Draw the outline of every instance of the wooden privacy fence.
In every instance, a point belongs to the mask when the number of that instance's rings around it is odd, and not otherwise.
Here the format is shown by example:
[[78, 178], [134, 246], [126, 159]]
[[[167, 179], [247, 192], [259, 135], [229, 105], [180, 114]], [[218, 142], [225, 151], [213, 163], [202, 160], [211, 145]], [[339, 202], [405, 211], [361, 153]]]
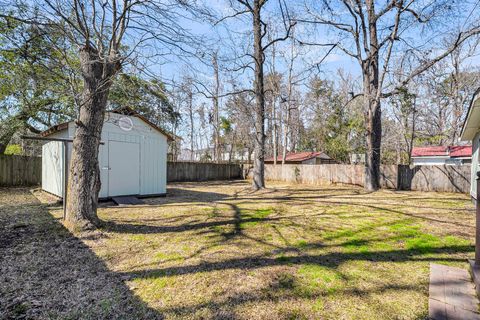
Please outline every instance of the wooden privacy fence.
[[442, 191], [451, 192], [470, 193], [471, 167], [470, 165], [455, 166], [405, 166], [398, 166], [398, 189], [403, 190], [434, 191]]
[[[469, 193], [470, 189], [470, 165], [454, 166], [432, 166], [382, 165], [380, 182], [382, 188], [405, 190], [430, 191], [437, 191]], [[364, 165], [358, 165], [331, 164], [313, 165], [300, 165], [289, 164], [285, 165], [265, 165], [265, 179], [272, 180], [311, 184], [320, 184], [337, 183], [348, 184], [364, 186]]]
[[167, 162], [167, 182], [196, 181], [219, 180], [237, 179], [242, 178], [242, 166], [238, 164], [220, 163], [222, 164], [210, 163], [186, 162]]
[[[469, 193], [471, 176], [470, 165], [454, 166], [429, 166], [381, 165], [381, 187], [402, 190], [435, 191]], [[342, 183], [363, 186], [364, 180], [364, 166], [358, 165], [329, 164], [315, 165], [291, 165], [265, 165], [265, 179], [272, 180], [311, 184]], [[167, 162], [167, 182], [221, 180], [239, 179], [243, 177], [243, 167], [238, 164], [225, 164], [186, 162]], [[29, 186], [41, 184], [41, 157], [10, 156], [0, 155], [0, 186]]]
[[40, 157], [17, 156], [11, 155], [0, 155], [0, 186], [26, 186], [39, 185], [41, 182], [41, 164], [42, 162]]
[[[242, 166], [238, 164], [223, 164], [207, 163], [185, 162], [167, 162], [167, 182], [192, 181], [222, 180], [237, 179], [242, 178]], [[0, 155], [0, 186], [32, 186], [41, 184], [42, 172], [42, 161], [41, 157], [12, 156], [13, 155]]]

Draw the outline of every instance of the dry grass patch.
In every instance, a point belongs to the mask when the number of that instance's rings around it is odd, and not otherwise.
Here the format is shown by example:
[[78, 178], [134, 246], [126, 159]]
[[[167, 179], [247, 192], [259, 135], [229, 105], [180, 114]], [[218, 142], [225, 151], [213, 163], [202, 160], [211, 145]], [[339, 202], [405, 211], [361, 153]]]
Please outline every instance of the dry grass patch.
[[[368, 194], [360, 188], [347, 186], [313, 186], [270, 183], [268, 189], [252, 193], [245, 182], [214, 183], [188, 183], [171, 185], [167, 197], [146, 200], [145, 205], [128, 208], [120, 208], [107, 204], [99, 210], [99, 215], [106, 223], [102, 230], [92, 235], [77, 234], [112, 276], [122, 279], [132, 295], [158, 315], [171, 319], [340, 319], [418, 319], [427, 316], [429, 262], [450, 264], [466, 268], [466, 259], [473, 255], [474, 216], [467, 196], [455, 194], [383, 191]], [[54, 217], [60, 217], [61, 210], [49, 210]]]

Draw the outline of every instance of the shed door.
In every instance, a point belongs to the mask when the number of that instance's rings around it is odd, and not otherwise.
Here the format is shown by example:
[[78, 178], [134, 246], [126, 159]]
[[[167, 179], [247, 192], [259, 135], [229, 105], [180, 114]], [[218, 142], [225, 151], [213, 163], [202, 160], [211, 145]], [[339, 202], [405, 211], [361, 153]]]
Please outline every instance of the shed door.
[[109, 148], [108, 152], [109, 158], [109, 177], [108, 181], [109, 189], [109, 196], [130, 195], [140, 194], [140, 147], [138, 143], [134, 143], [114, 141], [109, 141]]

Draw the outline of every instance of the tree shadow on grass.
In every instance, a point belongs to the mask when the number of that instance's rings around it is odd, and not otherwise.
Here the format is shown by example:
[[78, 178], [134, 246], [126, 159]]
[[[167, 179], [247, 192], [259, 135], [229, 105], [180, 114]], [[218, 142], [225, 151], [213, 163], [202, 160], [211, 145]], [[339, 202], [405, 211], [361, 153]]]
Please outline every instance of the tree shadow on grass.
[[109, 270], [105, 263], [80, 240], [74, 236], [47, 212], [46, 208], [30, 196], [27, 203], [21, 202], [0, 207], [0, 253], [1, 257], [0, 272], [0, 319], [48, 319], [52, 318], [73, 319], [163, 319], [162, 315], [155, 310], [150, 308], [130, 291], [120, 275]]
[[[278, 281], [270, 284], [270, 287], [252, 290], [236, 292], [227, 296], [222, 296], [205, 302], [194, 304], [184, 304], [177, 306], [173, 306], [165, 309], [165, 313], [172, 313], [178, 316], [187, 316], [204, 309], [216, 310], [216, 314], [221, 314], [226, 311], [234, 313], [233, 307], [251, 304], [261, 304], [264, 302], [274, 301], [278, 303], [285, 301], [290, 301], [294, 299], [302, 298], [314, 301], [318, 299], [325, 299], [330, 294], [323, 292], [298, 292], [297, 284], [295, 280], [290, 283]], [[383, 294], [389, 291], [414, 291], [418, 290], [418, 286], [410, 285], [381, 285], [376, 287], [360, 290], [353, 288], [349, 288], [339, 289], [336, 293], [343, 296], [362, 296], [376, 294]], [[306, 314], [305, 317], [291, 317], [294, 318], [309, 318]], [[284, 315], [285, 318], [289, 318], [288, 315]], [[234, 317], [228, 319], [236, 319]]]
[[[142, 200], [144, 204], [122, 207], [125, 208], [145, 208], [162, 207], [169, 204], [181, 205], [182, 204], [188, 205], [192, 203], [197, 203], [197, 205], [205, 204], [203, 205], [209, 205], [214, 202], [223, 200], [234, 197], [233, 195], [222, 193], [205, 191], [201, 191], [184, 188], [169, 187], [165, 196], [143, 198]], [[101, 203], [100, 207], [106, 208], [107, 207], [119, 207], [111, 201], [108, 201]]]
[[[183, 231], [188, 226], [188, 230], [219, 226], [232, 225], [231, 232], [221, 233], [225, 241], [235, 237], [240, 237], [277, 248], [276, 253], [294, 253], [294, 256], [283, 256], [277, 257], [270, 254], [251, 256], [221, 261], [203, 262], [199, 264], [155, 269], [138, 272], [131, 272], [123, 274], [128, 278], [141, 278], [160, 277], [168, 275], [181, 275], [202, 272], [207, 272], [230, 269], [243, 269], [248, 270], [272, 266], [314, 264], [328, 268], [337, 269], [341, 264], [350, 261], [393, 262], [424, 261], [449, 261], [453, 262], [464, 261], [464, 258], [425, 257], [425, 253], [443, 255], [463, 253], [470, 253], [474, 251], [473, 245], [450, 245], [439, 247], [401, 249], [380, 251], [358, 252], [331, 252], [317, 255], [305, 254], [297, 246], [290, 244], [280, 233], [280, 237], [284, 239], [285, 246], [274, 245], [261, 239], [254, 238], [243, 232], [242, 224], [252, 222], [272, 222], [295, 219], [296, 215], [290, 216], [278, 216], [258, 218], [245, 217], [236, 205], [229, 203], [222, 203], [230, 206], [233, 211], [233, 219], [190, 225], [185, 225], [178, 226], [174, 229], [165, 230], [160, 227], [152, 227], [151, 231], [155, 232], [164, 231]], [[387, 241], [384, 237], [371, 239], [349, 240], [342, 243], [329, 244], [321, 243], [306, 243], [302, 249], [321, 248], [333, 246], [360, 246], [375, 242]], [[371, 231], [376, 228], [394, 225], [408, 220], [397, 220], [366, 226], [356, 230], [348, 230], [349, 234], [356, 234], [367, 231]], [[368, 204], [357, 204], [362, 206], [377, 210], [381, 210], [420, 219], [426, 219], [431, 221], [446, 222], [415, 215], [396, 210]], [[327, 236], [324, 240], [331, 240], [345, 237], [341, 232], [335, 235]], [[397, 241], [405, 240], [405, 236], [396, 236], [388, 239]], [[141, 231], [141, 229], [127, 229], [126, 232]], [[337, 204], [344, 204], [327, 200], [326, 203]]]
[[[429, 217], [428, 213], [422, 214], [410, 213], [396, 209], [387, 208], [395, 205], [386, 203], [383, 207], [376, 203], [374, 198], [368, 202], [355, 201], [354, 198], [347, 202], [338, 201], [332, 200], [346, 196], [351, 197], [355, 195], [326, 195], [304, 196], [294, 196], [263, 198], [260, 200], [288, 200], [294, 202], [300, 203], [303, 201], [312, 200], [314, 204], [322, 205], [320, 204], [339, 206], [345, 205], [356, 206], [378, 210], [382, 210], [402, 215], [410, 216], [411, 217], [439, 223], [450, 224], [468, 228], [475, 228], [473, 226], [449, 220], [445, 220]], [[446, 210], [468, 212], [468, 209], [463, 209], [459, 210], [456, 208], [442, 208], [423, 206], [418, 206], [407, 204], [402, 205], [407, 207], [437, 210], [437, 211]], [[242, 200], [246, 200], [248, 199], [243, 197]], [[249, 198], [248, 200], [254, 200], [253, 198]], [[430, 197], [425, 199], [431, 199]]]
[[301, 215], [266, 217], [265, 218], [247, 217], [242, 216], [241, 210], [236, 205], [228, 204], [234, 209], [233, 217], [226, 219], [201, 222], [188, 223], [179, 225], [156, 225], [138, 224], [110, 221], [104, 222], [103, 229], [110, 232], [138, 234], [166, 233], [175, 232], [180, 232], [207, 229], [225, 226], [232, 226], [233, 230], [222, 234], [227, 238], [231, 238], [242, 233], [242, 224], [249, 223], [274, 222], [289, 219], [293, 219], [296, 217], [304, 217]]
[[[288, 257], [284, 255], [276, 256], [269, 253], [216, 261], [204, 261], [196, 264], [175, 266], [123, 273], [125, 277], [132, 279], [158, 278], [230, 270], [237, 270], [241, 273], [258, 269], [283, 266], [288, 268], [305, 265], [311, 265], [328, 268], [338, 273], [342, 264], [352, 261], [362, 261], [374, 263], [392, 263], [446, 261], [452, 262], [465, 261], [465, 258], [453, 257], [449, 255], [474, 252], [474, 247], [470, 245], [449, 245], [440, 247], [406, 249], [380, 250], [365, 252], [329, 252], [321, 254], [302, 252], [295, 246], [287, 246], [283, 248], [282, 253], [289, 253]], [[271, 301], [279, 303], [293, 299], [307, 299], [311, 301], [324, 298], [331, 294], [342, 296], [353, 296], [362, 297], [372, 294], [381, 294], [391, 291], [418, 291], [420, 286], [426, 286], [426, 284], [380, 283], [363, 288], [348, 286], [339, 286], [334, 292], [315, 287], [302, 288], [302, 283], [297, 283], [298, 277], [294, 274], [287, 273], [288, 279], [282, 279], [280, 273], [268, 286], [241, 292], [236, 290], [201, 303], [187, 303], [169, 307], [163, 310], [168, 314], [172, 313], [178, 316], [185, 316], [193, 314], [201, 310], [209, 310], [216, 314], [221, 314], [225, 312], [235, 312], [235, 307], [252, 304], [260, 304]], [[370, 239], [355, 243], [348, 241], [336, 244], [336, 246], [353, 245], [363, 245], [373, 242], [378, 242], [383, 239]], [[331, 245], [313, 244], [315, 248], [324, 248]], [[343, 281], [349, 281], [348, 277], [341, 274]], [[442, 255], [435, 257], [431, 254]]]
[[[318, 255], [304, 254], [296, 256], [283, 256], [277, 257], [269, 255], [259, 255], [212, 262], [202, 262], [198, 264], [182, 266], [169, 267], [140, 271], [126, 272], [121, 274], [129, 278], [143, 278], [160, 277], [170, 275], [180, 275], [230, 269], [249, 270], [272, 266], [314, 264], [325, 267], [337, 269], [341, 264], [350, 261], [391, 262], [424, 261], [465, 261], [465, 258], [451, 258], [425, 257], [426, 250], [412, 249], [400, 249], [396, 250], [377, 251], [367, 252], [332, 252]], [[455, 245], [451, 246], [427, 249], [429, 254], [448, 254], [469, 253], [474, 252], [474, 245]]]

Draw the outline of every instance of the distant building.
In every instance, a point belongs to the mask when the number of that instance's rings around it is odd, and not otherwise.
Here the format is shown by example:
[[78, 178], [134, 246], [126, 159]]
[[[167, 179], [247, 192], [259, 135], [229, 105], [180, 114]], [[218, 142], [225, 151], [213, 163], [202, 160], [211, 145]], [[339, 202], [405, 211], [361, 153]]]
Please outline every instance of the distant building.
[[[288, 164], [329, 164], [336, 163], [334, 159], [322, 152], [298, 152], [296, 153], [288, 153], [286, 156], [285, 163]], [[274, 164], [274, 157], [264, 159], [266, 164]], [[282, 163], [282, 155], [277, 156], [277, 163]]]
[[415, 165], [455, 165], [470, 164], [472, 157], [472, 146], [431, 146], [427, 147], [414, 147], [411, 154], [412, 158], [412, 163]]
[[193, 150], [186, 148], [182, 149], [181, 149], [177, 159], [180, 161], [184, 161], [205, 162], [211, 162], [214, 157], [214, 149], [212, 148], [205, 148], [201, 149]]
[[233, 150], [231, 153], [226, 151], [222, 151], [221, 156], [221, 160], [224, 162], [230, 162], [228, 161], [235, 162], [248, 162], [249, 158], [249, 153], [251, 158], [251, 153], [247, 148], [243, 148], [245, 149]]
[[[206, 162], [212, 162], [216, 161], [215, 156], [215, 150], [212, 146], [208, 148], [204, 148], [195, 150], [192, 150], [188, 148], [183, 148], [181, 149], [177, 158], [178, 161], [183, 161]], [[248, 162], [249, 158], [249, 153], [251, 158], [251, 153], [248, 149], [244, 149], [234, 150], [231, 152], [226, 151], [222, 148], [220, 152], [220, 162], [224, 163], [229, 162]]]
[[365, 162], [365, 153], [357, 153], [355, 154], [350, 154], [350, 163], [353, 164], [364, 164]]

